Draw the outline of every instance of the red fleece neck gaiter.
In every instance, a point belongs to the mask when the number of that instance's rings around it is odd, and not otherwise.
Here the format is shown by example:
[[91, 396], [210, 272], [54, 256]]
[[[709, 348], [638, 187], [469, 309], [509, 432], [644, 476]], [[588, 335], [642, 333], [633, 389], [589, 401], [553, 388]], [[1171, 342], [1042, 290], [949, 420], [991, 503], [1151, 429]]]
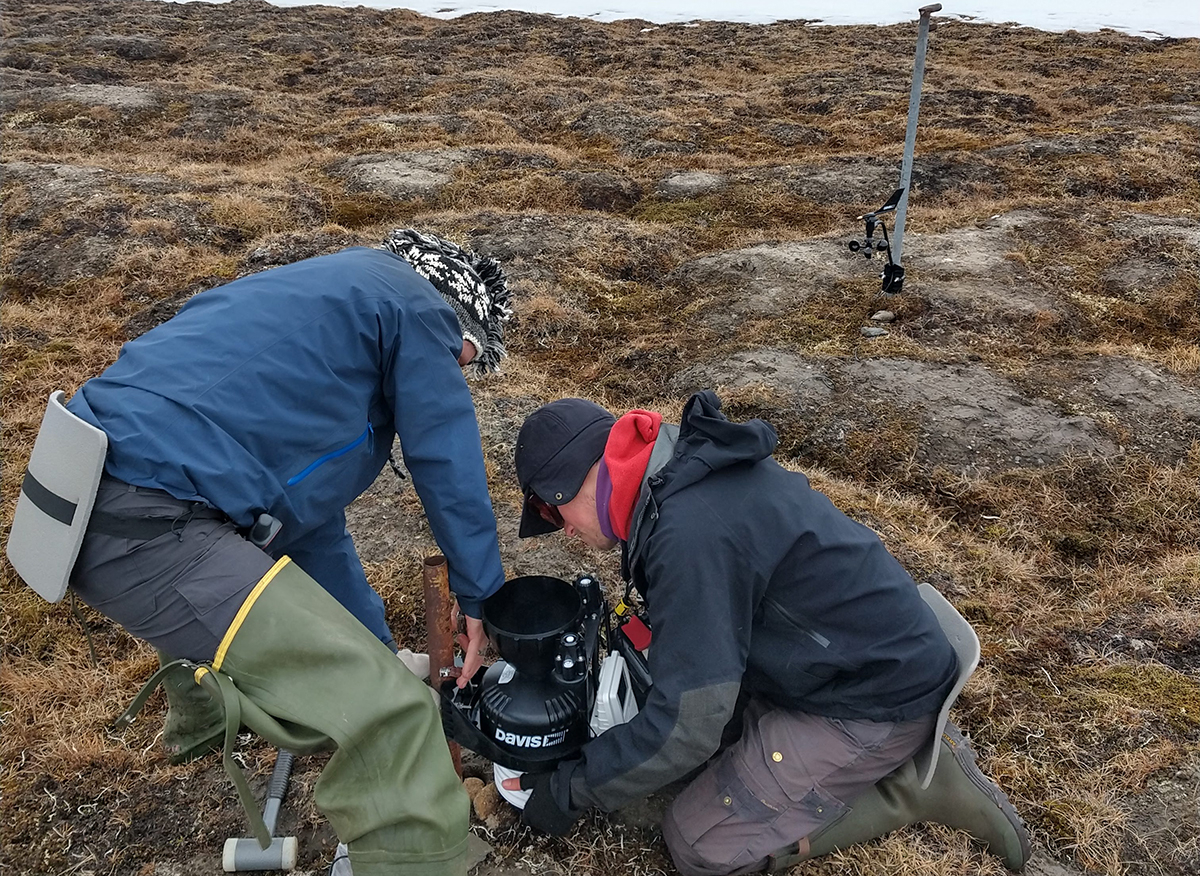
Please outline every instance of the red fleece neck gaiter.
[[617, 537], [623, 541], [628, 539], [634, 507], [656, 438], [662, 423], [662, 414], [643, 410], [633, 410], [618, 419], [611, 430], [605, 449], [604, 458], [612, 483], [612, 493], [609, 505], [610, 522]]

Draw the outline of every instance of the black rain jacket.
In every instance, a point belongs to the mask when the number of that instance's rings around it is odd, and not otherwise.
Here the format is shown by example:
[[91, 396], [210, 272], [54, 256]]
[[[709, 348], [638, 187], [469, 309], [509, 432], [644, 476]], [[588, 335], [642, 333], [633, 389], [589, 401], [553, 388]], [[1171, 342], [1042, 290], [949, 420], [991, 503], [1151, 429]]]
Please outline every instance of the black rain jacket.
[[955, 681], [958, 660], [930, 608], [923, 602], [913, 581], [872, 530], [843, 514], [801, 474], [787, 470], [770, 458], [778, 439], [771, 425], [759, 420], [733, 424], [720, 413], [720, 400], [706, 390], [689, 399], [679, 428], [664, 424], [652, 452], [627, 543], [622, 544], [624, 571], [646, 601], [654, 636], [648, 654], [653, 686], [644, 708], [631, 722], [613, 728], [585, 745], [579, 759], [561, 763], [551, 785], [556, 799], [575, 808], [613, 809], [653, 791], [704, 763], [717, 749], [740, 690], [782, 708], [836, 718], [905, 722], [937, 711]]

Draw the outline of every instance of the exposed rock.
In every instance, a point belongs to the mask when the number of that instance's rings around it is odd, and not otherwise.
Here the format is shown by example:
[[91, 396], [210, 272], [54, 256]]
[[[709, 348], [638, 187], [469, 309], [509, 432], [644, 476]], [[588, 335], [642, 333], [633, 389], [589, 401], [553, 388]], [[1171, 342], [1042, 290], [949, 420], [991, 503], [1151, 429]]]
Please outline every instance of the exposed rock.
[[482, 779], [469, 776], [463, 780], [463, 787], [471, 801], [473, 802], [485, 785]]
[[907, 271], [905, 291], [917, 293], [930, 300], [934, 307], [965, 307], [981, 320], [1009, 322], [1043, 313], [1065, 316], [1074, 310], [1066, 301], [1045, 291], [1018, 262], [1008, 257], [1020, 246], [1021, 234], [1034, 239], [1050, 219], [1028, 211], [1017, 211], [995, 216], [981, 225], [935, 234], [905, 234], [903, 261]]
[[728, 178], [724, 175], [700, 171], [690, 171], [673, 174], [659, 182], [656, 192], [660, 197], [671, 199], [691, 199], [718, 191], [728, 185]]
[[400, 199], [433, 196], [451, 180], [454, 169], [469, 160], [469, 153], [464, 150], [451, 149], [432, 152], [409, 152], [393, 154], [372, 154], [350, 157], [328, 168], [331, 174], [346, 179], [350, 190], [379, 193]]
[[102, 53], [109, 53], [130, 61], [144, 61], [149, 60], [174, 62], [183, 56], [183, 52], [164, 40], [148, 37], [112, 35], [90, 37], [86, 42], [89, 46]]
[[[485, 213], [473, 217], [470, 234], [473, 248], [500, 260], [509, 276], [530, 283], [563, 283], [577, 272], [586, 261], [601, 260], [614, 278], [660, 284], [667, 269], [681, 248], [681, 233], [675, 229], [656, 227], [619, 217], [589, 213], [581, 215], [544, 214], [520, 215]], [[576, 303], [571, 290], [559, 288], [564, 303]]]
[[810, 126], [781, 123], [770, 127], [768, 132], [776, 141], [785, 146], [809, 146], [818, 145], [828, 138], [824, 131]]
[[468, 834], [468, 849], [466, 867], [468, 873], [474, 872], [474, 868], [486, 860], [494, 851], [492, 846], [473, 832]]
[[827, 374], [831, 362], [776, 348], [762, 348], [738, 352], [723, 360], [690, 367], [676, 376], [672, 384], [680, 394], [684, 395], [709, 386], [737, 389], [764, 384], [782, 392], [786, 397], [803, 400], [807, 404], [824, 401], [832, 395], [834, 383]]
[[351, 246], [362, 245], [377, 245], [380, 241], [365, 241], [358, 235], [330, 233], [326, 230], [313, 234], [300, 234], [294, 233], [269, 236], [257, 247], [249, 253], [244, 262], [245, 273], [250, 273], [337, 251]]
[[996, 470], [1024, 465], [1040, 465], [1069, 455], [1112, 454], [1117, 447], [1089, 416], [1064, 415], [1047, 400], [1025, 396], [1012, 381], [980, 365], [950, 365], [895, 359], [846, 360], [837, 371], [848, 384], [866, 387], [861, 396], [880, 399], [913, 411], [924, 429], [918, 445], [930, 461], [965, 470]]
[[487, 820], [490, 816], [494, 815], [499, 808], [508, 805], [501, 796], [497, 787], [494, 783], [490, 782], [481, 787], [472, 798], [473, 809], [477, 818], [481, 820]]
[[1119, 236], [1145, 240], [1166, 247], [1185, 247], [1193, 251], [1200, 250], [1200, 222], [1193, 219], [1135, 213], [1113, 223], [1112, 230]]
[[172, 136], [188, 137], [206, 141], [220, 141], [229, 131], [259, 121], [260, 115], [253, 107], [253, 92], [232, 86], [219, 89], [190, 91], [182, 95], [170, 95], [172, 101], [178, 100], [188, 105], [188, 112], [171, 130]]
[[800, 306], [808, 297], [832, 288], [836, 279], [852, 276], [851, 259], [830, 257], [841, 252], [840, 241], [817, 239], [777, 244], [768, 244], [706, 256], [679, 266], [669, 279], [690, 284], [707, 291], [716, 289], [729, 293], [721, 297], [722, 307], [706, 310], [701, 318], [711, 329], [727, 330], [748, 316], [778, 313], [783, 308]]
[[653, 111], [645, 112], [634, 106], [619, 103], [605, 104], [589, 104], [567, 127], [572, 131], [585, 136], [602, 138], [614, 141], [624, 149], [630, 151], [637, 149], [650, 140], [651, 133], [668, 123], [665, 117]]
[[1101, 276], [1104, 292], [1110, 296], [1119, 297], [1138, 303], [1148, 303], [1152, 298], [1154, 292], [1164, 287], [1176, 278], [1179, 267], [1162, 257], [1150, 257], [1135, 255], [1107, 267]]
[[93, 106], [107, 106], [124, 110], [139, 110], [155, 108], [158, 104], [158, 96], [153, 90], [136, 86], [101, 84], [75, 84], [57, 91], [54, 96], [62, 99]]
[[411, 129], [426, 127], [436, 127], [448, 133], [455, 134], [465, 133], [474, 127], [475, 122], [462, 116], [450, 114], [422, 113], [402, 113], [375, 117], [363, 122], [384, 127]]
[[787, 186], [801, 197], [816, 203], [837, 203], [854, 204], [863, 212], [878, 208], [896, 187], [896, 168], [893, 162], [884, 162], [873, 156], [840, 156], [815, 164], [793, 164], [782, 169]]
[[[892, 358], [845, 360], [801, 355], [774, 348], [743, 351], [715, 362], [693, 366], [679, 375], [674, 383], [684, 392], [711, 385], [733, 390], [762, 385], [797, 407], [802, 420], [815, 425], [855, 421], [861, 411], [874, 404], [890, 408], [920, 425], [914, 438], [920, 460], [928, 466], [941, 465], [961, 470], [994, 471], [1015, 467], [1042, 465], [1069, 455], [1112, 454], [1118, 447], [1096, 420], [1082, 413], [1066, 414], [1049, 400], [1024, 392], [1017, 383], [978, 364], [952, 365]], [[845, 440], [845, 431], [822, 429], [809, 436], [812, 441], [836, 445]]]
[[1194, 374], [1189, 378], [1170, 373], [1159, 367], [1127, 357], [1095, 356], [1086, 359], [1044, 363], [1030, 372], [1027, 382], [1068, 410], [1095, 417], [1119, 430], [1121, 444], [1128, 448], [1174, 461], [1183, 457], [1200, 432], [1200, 382]]

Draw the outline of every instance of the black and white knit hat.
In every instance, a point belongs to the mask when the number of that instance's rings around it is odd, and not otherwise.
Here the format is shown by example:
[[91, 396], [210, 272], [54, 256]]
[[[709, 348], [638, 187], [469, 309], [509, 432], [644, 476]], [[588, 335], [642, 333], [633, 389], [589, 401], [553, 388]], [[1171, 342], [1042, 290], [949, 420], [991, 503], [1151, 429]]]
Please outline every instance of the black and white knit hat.
[[457, 315], [465, 339], [473, 343], [478, 353], [473, 363], [480, 374], [499, 371], [499, 362], [506, 354], [503, 342], [503, 324], [511, 316], [510, 297], [504, 272], [496, 259], [478, 255], [436, 235], [409, 229], [396, 229], [383, 241], [383, 247], [403, 258], [442, 295]]

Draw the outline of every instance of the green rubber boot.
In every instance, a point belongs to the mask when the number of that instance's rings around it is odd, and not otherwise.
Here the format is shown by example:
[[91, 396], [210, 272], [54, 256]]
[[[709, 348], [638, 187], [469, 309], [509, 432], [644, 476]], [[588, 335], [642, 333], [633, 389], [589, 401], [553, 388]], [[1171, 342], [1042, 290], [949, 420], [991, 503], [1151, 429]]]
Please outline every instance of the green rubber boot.
[[[167, 698], [168, 708], [162, 741], [171, 764], [179, 764], [192, 760], [220, 747], [224, 730], [224, 709], [194, 680], [192, 672], [181, 666], [167, 673], [161, 682]], [[157, 650], [161, 668], [171, 662], [171, 658], [163, 651]]]
[[438, 711], [425, 685], [403, 666], [393, 653], [307, 574], [284, 557], [264, 577], [245, 602], [212, 661], [229, 706], [241, 713], [230, 716], [278, 747], [301, 753], [330, 748], [335, 749], [314, 788], [314, 800], [349, 851], [355, 876], [465, 876], [470, 803], [453, 766]]
[[807, 849], [782, 850], [769, 859], [771, 869], [778, 869], [882, 836], [906, 826], [921, 822], [932, 822], [965, 831], [1014, 872], [1022, 869], [1031, 855], [1030, 839], [1024, 824], [1003, 792], [977, 768], [973, 751], [957, 727], [948, 723], [939, 744], [943, 745], [930, 786], [922, 790], [915, 763], [911, 760], [880, 781], [857, 800], [847, 814], [808, 837]]

